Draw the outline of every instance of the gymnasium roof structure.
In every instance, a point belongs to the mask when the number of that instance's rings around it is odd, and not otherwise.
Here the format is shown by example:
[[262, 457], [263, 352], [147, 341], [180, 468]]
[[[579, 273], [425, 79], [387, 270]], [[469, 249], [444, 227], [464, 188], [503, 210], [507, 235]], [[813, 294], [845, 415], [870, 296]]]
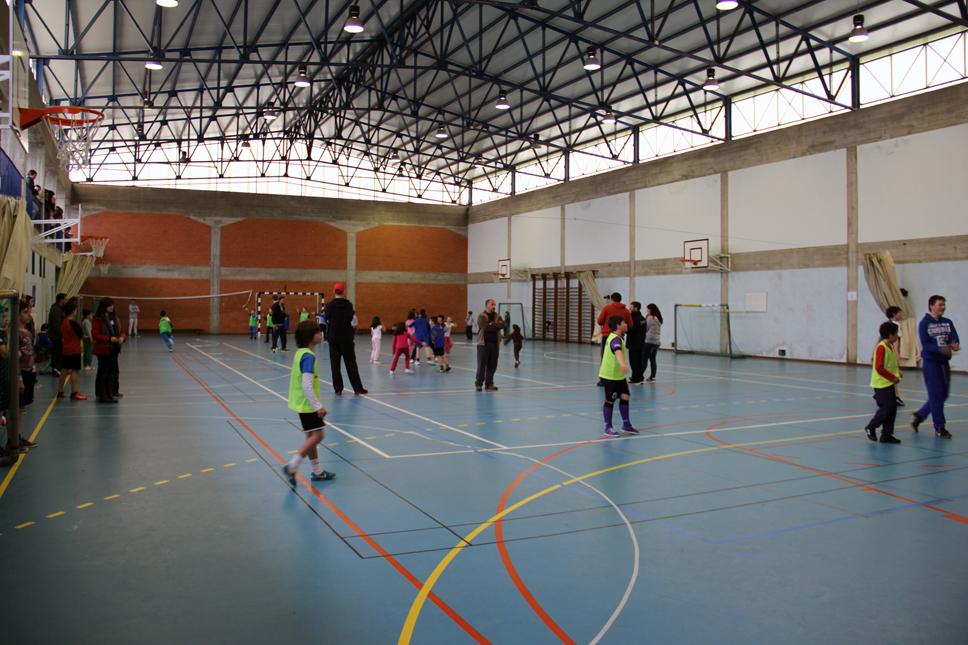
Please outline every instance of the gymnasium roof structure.
[[[133, 182], [195, 177], [305, 182], [353, 188], [356, 196], [467, 203], [566, 180], [598, 164], [603, 169], [636, 163], [652, 155], [644, 133], [661, 131], [690, 145], [713, 144], [738, 136], [734, 102], [740, 97], [779, 89], [787, 102], [800, 102], [799, 119], [862, 106], [862, 56], [898, 45], [961, 32], [968, 28], [967, 0], [771, 0], [728, 2], [708, 0], [177, 0], [177, 7], [161, 7], [152, 0], [15, 0], [43, 95], [51, 104], [80, 105], [105, 110], [105, 121], [93, 136], [91, 165], [73, 172], [78, 180]], [[857, 13], [871, 38], [851, 43]], [[344, 28], [357, 16], [363, 30], [352, 34]]]

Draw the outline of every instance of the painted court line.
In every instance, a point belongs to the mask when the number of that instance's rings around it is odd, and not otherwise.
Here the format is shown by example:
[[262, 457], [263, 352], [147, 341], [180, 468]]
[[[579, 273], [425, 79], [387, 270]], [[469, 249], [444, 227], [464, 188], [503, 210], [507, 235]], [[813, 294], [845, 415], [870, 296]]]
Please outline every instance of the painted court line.
[[[0, 498], [2, 498], [14, 477], [26, 458], [27, 454], [22, 454], [9, 470], [6, 476], [0, 484]], [[36, 439], [51, 413], [58, 399], [55, 397], [50, 402], [45, 412], [35, 427], [32, 433], [28, 439], [32, 442]]]
[[[186, 343], [187, 346], [257, 386], [270, 393], [283, 402], [288, 403], [288, 399], [251, 378], [208, 353], [203, 351], [190, 343]], [[360, 439], [349, 433], [327, 420], [326, 425], [331, 428], [350, 439], [354, 439], [358, 443], [384, 458], [391, 458], [388, 454], [365, 441]], [[285, 366], [271, 361], [267, 361], [284, 369], [290, 369]], [[226, 344], [227, 346], [235, 348], [232, 345]]]
[[[429, 418], [372, 397], [368, 395], [362, 395], [359, 398], [368, 400], [377, 404], [435, 425], [439, 427], [474, 439], [498, 448], [507, 448], [504, 445], [444, 423]], [[254, 357], [274, 365], [287, 369], [286, 367], [253, 353], [228, 343], [223, 343], [227, 346], [240, 352]], [[385, 453], [380, 453], [386, 458], [393, 458], [393, 456]], [[321, 379], [319, 380], [332, 386], [331, 382]], [[234, 371], [238, 372], [229, 366], [225, 366]]]

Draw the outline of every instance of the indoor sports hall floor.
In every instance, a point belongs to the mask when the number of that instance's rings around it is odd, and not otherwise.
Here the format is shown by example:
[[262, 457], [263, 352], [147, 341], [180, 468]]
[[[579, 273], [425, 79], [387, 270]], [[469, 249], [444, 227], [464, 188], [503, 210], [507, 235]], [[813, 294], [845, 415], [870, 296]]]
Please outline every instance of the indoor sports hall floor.
[[[49, 408], [34, 449], [6, 479], [0, 502], [1, 591], [8, 611], [0, 640], [5, 643], [454, 643], [478, 641], [500, 643], [963, 643], [968, 625], [968, 377], [955, 375], [948, 409], [953, 441], [937, 440], [928, 425], [916, 436], [907, 427], [908, 412], [924, 398], [919, 374], [912, 371], [902, 391], [909, 405], [899, 419], [900, 446], [869, 443], [860, 430], [873, 409], [866, 367], [660, 354], [658, 383], [633, 389], [633, 419], [644, 432], [636, 437], [600, 440], [601, 390], [595, 387], [598, 350], [589, 346], [526, 342], [520, 370], [503, 353], [495, 393], [473, 392], [473, 348], [458, 342], [452, 355], [454, 371], [444, 376], [423, 365], [413, 377], [366, 364], [369, 342], [357, 343], [367, 397], [323, 395], [330, 412], [323, 460], [337, 479], [291, 493], [278, 468], [302, 439], [284, 400], [292, 354], [270, 354], [266, 344], [241, 337], [180, 337], [172, 356], [153, 335], [134, 339], [122, 354], [120, 406], [61, 400], [52, 405], [53, 379], [44, 376], [24, 434], [33, 432]], [[85, 374], [82, 389], [92, 395], [93, 374]]]

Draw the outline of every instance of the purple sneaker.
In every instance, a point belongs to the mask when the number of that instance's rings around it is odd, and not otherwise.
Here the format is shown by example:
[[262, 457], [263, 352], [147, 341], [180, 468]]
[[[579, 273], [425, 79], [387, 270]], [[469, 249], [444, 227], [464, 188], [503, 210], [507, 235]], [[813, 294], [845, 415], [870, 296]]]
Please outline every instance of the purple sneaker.
[[621, 433], [615, 430], [610, 426], [606, 426], [602, 434], [603, 437], [617, 437], [621, 436]]

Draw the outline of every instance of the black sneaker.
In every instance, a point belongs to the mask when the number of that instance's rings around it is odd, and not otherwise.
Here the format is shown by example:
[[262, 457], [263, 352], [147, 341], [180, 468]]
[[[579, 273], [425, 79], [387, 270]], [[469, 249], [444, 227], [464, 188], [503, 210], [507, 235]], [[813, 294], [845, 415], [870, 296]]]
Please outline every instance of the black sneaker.
[[476, 384], [475, 388], [476, 392], [482, 392], [482, 386], [477, 386]]
[[951, 433], [944, 428], [942, 428], [935, 431], [936, 437], [946, 439], [951, 439], [952, 437]]
[[900, 397], [896, 397], [896, 405], [899, 407], [905, 407], [905, 403]]
[[295, 474], [289, 470], [289, 464], [282, 465], [282, 472], [284, 476], [287, 480], [291, 488], [294, 490], [296, 489], [297, 485]]
[[595, 384], [599, 387], [604, 387], [605, 385], [604, 381], [600, 380]]
[[368, 394], [368, 390], [364, 389], [362, 389], [360, 390], [354, 391], [354, 394], [359, 396], [360, 395], [364, 395]]
[[865, 428], [865, 432], [868, 439], [873, 442], [878, 440], [876, 430], [872, 428]]
[[887, 435], [880, 438], [880, 443], [891, 444], [898, 444], [902, 441], [891, 435]]
[[31, 448], [35, 448], [38, 444], [29, 440], [21, 435], [19, 438], [19, 444], [24, 447]]
[[498, 391], [498, 387], [494, 385], [487, 385], [489, 386], [485, 386], [485, 390], [490, 392], [497, 391]]
[[311, 481], [327, 481], [331, 480], [335, 478], [335, 474], [327, 471], [323, 470], [320, 474], [312, 473], [310, 477]]
[[914, 432], [919, 432], [919, 425], [925, 420], [918, 415], [919, 414], [914, 413], [911, 418], [910, 425]]
[[635, 428], [630, 426], [631, 427], [623, 427], [622, 432], [625, 433], [638, 435], [640, 432], [639, 430]]

